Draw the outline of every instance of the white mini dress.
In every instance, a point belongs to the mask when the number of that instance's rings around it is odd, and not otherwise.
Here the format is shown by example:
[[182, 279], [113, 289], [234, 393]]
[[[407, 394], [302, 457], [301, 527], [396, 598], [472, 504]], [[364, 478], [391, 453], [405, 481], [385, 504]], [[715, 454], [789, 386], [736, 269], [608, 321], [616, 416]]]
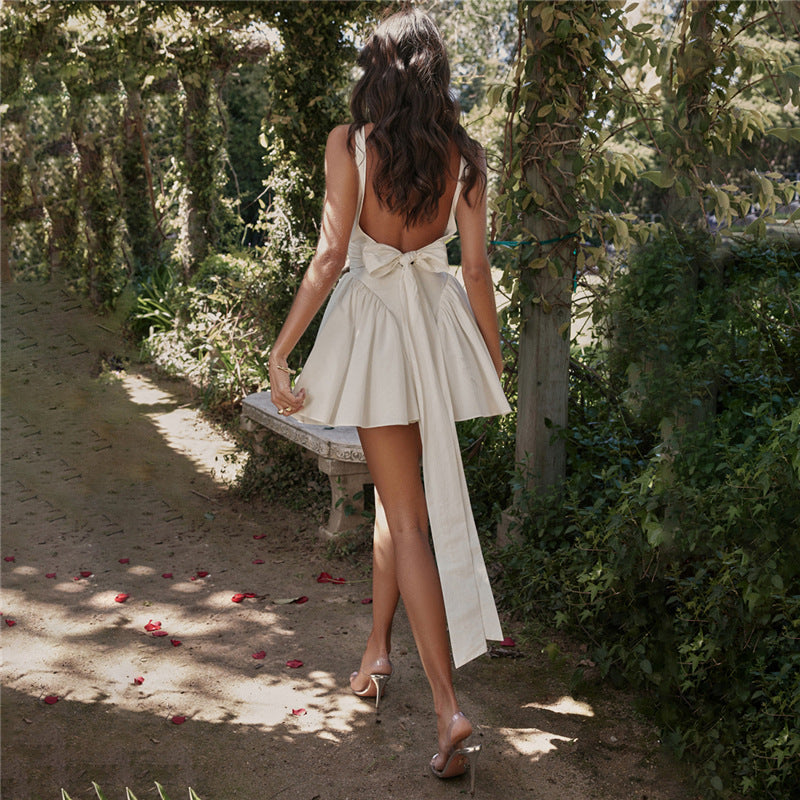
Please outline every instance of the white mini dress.
[[457, 668], [487, 651], [486, 640], [499, 640], [503, 637], [472, 514], [455, 425], [456, 420], [509, 413], [510, 409], [463, 287], [449, 271], [445, 241], [456, 232], [455, 209], [463, 186], [464, 158], [444, 236], [415, 251], [404, 252], [370, 238], [359, 226], [366, 176], [365, 136], [363, 127], [355, 134], [355, 158], [359, 176], [358, 206], [348, 248], [348, 267], [338, 282], [326, 307], [316, 340], [294, 388], [307, 390], [304, 408], [294, 415], [300, 422], [333, 426], [375, 427], [419, 422], [423, 451], [422, 462], [427, 508], [443, 594], [454, 661]]

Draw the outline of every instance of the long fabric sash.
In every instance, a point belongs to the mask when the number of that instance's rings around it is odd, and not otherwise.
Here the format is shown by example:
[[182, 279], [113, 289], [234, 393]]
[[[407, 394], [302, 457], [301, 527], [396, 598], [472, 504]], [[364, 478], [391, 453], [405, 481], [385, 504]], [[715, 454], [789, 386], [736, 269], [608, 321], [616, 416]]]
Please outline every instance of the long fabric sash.
[[363, 264], [371, 279], [391, 282], [399, 291], [401, 307], [399, 318], [409, 366], [412, 370], [420, 415], [420, 429], [423, 447], [423, 467], [428, 513], [442, 588], [454, 662], [457, 668], [487, 651], [486, 639], [501, 640], [503, 636], [472, 513], [461, 457], [450, 394], [443, 381], [446, 372], [436, 319], [418, 283], [420, 271], [440, 272], [447, 263], [446, 247], [441, 239], [424, 248], [404, 253], [388, 245], [372, 241], [365, 242], [362, 252]]

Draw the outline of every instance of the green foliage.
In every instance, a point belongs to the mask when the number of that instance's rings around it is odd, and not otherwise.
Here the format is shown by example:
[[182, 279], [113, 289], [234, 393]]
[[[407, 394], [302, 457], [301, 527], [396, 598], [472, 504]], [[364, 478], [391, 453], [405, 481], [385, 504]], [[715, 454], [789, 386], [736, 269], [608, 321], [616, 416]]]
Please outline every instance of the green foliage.
[[[704, 245], [670, 234], [637, 256], [618, 280], [618, 296], [606, 307], [614, 323], [608, 344], [575, 358], [570, 425], [566, 432], [569, 476], [559, 497], [521, 492], [518, 538], [505, 552], [501, 592], [506, 605], [527, 618], [553, 621], [591, 643], [591, 657], [604, 677], [648, 690], [665, 739], [696, 766], [699, 787], [707, 797], [738, 792], [750, 798], [782, 798], [792, 795], [800, 763], [800, 428], [800, 260], [797, 253], [782, 245], [753, 244], [735, 248], [728, 258], [713, 266], [717, 308], [703, 300], [703, 269], [713, 269]], [[638, 372], [635, 403], [625, 397], [626, 362], [657, 354], [662, 343], [669, 357]], [[697, 255], [698, 301], [685, 310], [681, 283]], [[707, 391], [709, 373], [717, 385], [713, 406], [700, 416], [691, 416], [691, 398]], [[659, 428], [659, 410], [673, 413], [666, 439]], [[665, 283], [653, 281], [662, 254]]]
[[[170, 800], [162, 785], [155, 781], [155, 786], [160, 800]], [[99, 785], [93, 781], [92, 785], [98, 800], [106, 800], [106, 796]], [[137, 800], [132, 791], [126, 787], [125, 792], [125, 800]], [[189, 800], [201, 800], [196, 793], [190, 786], [188, 792]], [[62, 800], [71, 800], [70, 796], [62, 787], [61, 794]]]
[[276, 434], [265, 431], [260, 442], [247, 436], [244, 441], [249, 457], [238, 479], [236, 489], [240, 496], [246, 500], [258, 496], [267, 502], [278, 503], [285, 507], [303, 511], [307, 517], [321, 521], [330, 507], [330, 489], [328, 479], [315, 468], [314, 462], [304, 449]]
[[253, 229], [258, 219], [259, 210], [258, 199], [263, 192], [266, 170], [272, 167], [264, 164], [264, 151], [259, 142], [263, 119], [269, 102], [269, 96], [266, 85], [268, 70], [266, 63], [257, 62], [243, 65], [235, 73], [229, 76], [222, 88], [222, 96], [225, 103], [227, 135], [226, 144], [228, 167], [228, 180], [225, 195], [235, 199], [239, 216], [248, 229]]
[[[274, 340], [286, 315], [304, 272], [314, 253], [324, 194], [324, 154], [327, 137], [334, 126], [348, 122], [347, 93], [350, 83], [349, 67], [355, 60], [356, 53], [354, 37], [360, 24], [374, 11], [368, 3], [281, 3], [275, 5], [274, 22], [281, 35], [282, 49], [269, 61], [268, 86], [271, 103], [260, 140], [266, 151], [265, 162], [270, 170], [267, 186], [269, 197], [258, 226], [264, 238], [264, 256], [272, 272], [272, 289], [265, 312]], [[318, 319], [309, 329], [294, 353], [301, 364], [310, 348], [318, 326]]]
[[469, 490], [473, 513], [477, 529], [489, 539], [493, 536], [500, 518], [501, 512], [511, 504], [511, 485], [514, 472], [513, 458], [508, 457], [514, 450], [514, 430], [516, 421], [514, 413], [506, 416], [486, 419], [481, 418], [460, 422], [457, 425], [464, 469]]
[[203, 261], [189, 286], [181, 283], [167, 267], [160, 268], [142, 288], [132, 317], [134, 333], [148, 334], [142, 345], [144, 353], [168, 373], [187, 378], [201, 390], [204, 404], [211, 408], [236, 406], [243, 395], [265, 388], [267, 372], [268, 340], [258, 323], [270, 289], [261, 263], [245, 255], [212, 255]]

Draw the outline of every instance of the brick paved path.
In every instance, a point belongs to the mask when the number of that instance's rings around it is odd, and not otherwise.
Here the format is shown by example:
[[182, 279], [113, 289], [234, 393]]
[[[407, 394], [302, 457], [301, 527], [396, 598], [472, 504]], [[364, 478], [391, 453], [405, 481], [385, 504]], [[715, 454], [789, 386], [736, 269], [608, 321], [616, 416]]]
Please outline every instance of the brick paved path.
[[[108, 799], [122, 798], [128, 785], [139, 799], [156, 797], [155, 780], [163, 784], [173, 800], [193, 787], [204, 800], [365, 800], [451, 798], [466, 790], [466, 780], [436, 781], [426, 767], [435, 745], [429, 695], [404, 617], [397, 619], [393, 656], [396, 669], [378, 726], [370, 706], [347, 692], [347, 674], [358, 664], [371, 609], [359, 601], [370, 592], [363, 567], [331, 560], [315, 535], [318, 521], [286, 510], [241, 502], [221, 484], [232, 444], [198, 417], [182, 384], [159, 381], [133, 358], [126, 371], [115, 372], [126, 352], [113, 318], [98, 317], [59, 285], [5, 285], [2, 296], [2, 557], [3, 598], [3, 623], [2, 794], [4, 800], [59, 798], [61, 786], [75, 799], [95, 796], [90, 783], [97, 780]], [[457, 672], [457, 685], [465, 711], [479, 724], [485, 751], [477, 778], [480, 798], [576, 800], [677, 800], [690, 796], [672, 776], [674, 769], [659, 751], [654, 734], [631, 714], [629, 698], [608, 692], [580, 703], [566, 699], [565, 679], [578, 655], [567, 653], [564, 667], [551, 666], [534, 640], [523, 658], [480, 659]], [[348, 577], [344, 586], [316, 583], [322, 570]], [[154, 619], [169, 635], [156, 638], [143, 627]], [[258, 595], [235, 605], [230, 599], [237, 591]], [[302, 605], [273, 602], [301, 595], [311, 598]], [[290, 658], [304, 661], [300, 669], [287, 668]], [[169, 721], [176, 714], [187, 718], [180, 726]]]

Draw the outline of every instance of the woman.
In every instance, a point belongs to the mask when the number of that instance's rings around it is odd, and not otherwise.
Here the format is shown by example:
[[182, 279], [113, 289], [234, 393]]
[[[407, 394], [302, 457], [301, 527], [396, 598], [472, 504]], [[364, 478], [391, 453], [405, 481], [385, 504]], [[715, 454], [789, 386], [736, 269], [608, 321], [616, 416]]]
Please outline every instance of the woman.
[[[449, 66], [441, 35], [427, 16], [409, 8], [386, 19], [369, 39], [358, 60], [365, 73], [354, 88], [350, 105], [354, 123], [333, 129], [326, 144], [326, 192], [319, 244], [269, 358], [272, 399], [281, 414], [294, 414], [305, 423], [357, 426], [376, 494], [373, 564], [373, 626], [358, 670], [349, 679], [357, 695], [379, 698], [391, 674], [390, 641], [393, 616], [401, 595], [432, 692], [437, 721], [438, 751], [430, 764], [435, 775], [444, 778], [463, 774], [470, 764], [472, 787], [479, 746], [464, 746], [473, 728], [460, 709], [453, 689], [447, 629], [457, 667], [486, 651], [486, 639], [503, 639], [472, 516], [454, 421], [509, 412], [499, 381], [502, 364], [494, 294], [486, 248], [486, 170], [483, 152], [458, 123], [458, 108], [449, 92]], [[349, 268], [339, 281], [326, 310], [314, 348], [292, 392], [288, 356], [347, 264]], [[464, 290], [448, 272], [445, 242], [457, 229], [461, 239]], [[427, 541], [429, 518], [437, 561]], [[422, 458], [425, 489], [418, 469]]]

